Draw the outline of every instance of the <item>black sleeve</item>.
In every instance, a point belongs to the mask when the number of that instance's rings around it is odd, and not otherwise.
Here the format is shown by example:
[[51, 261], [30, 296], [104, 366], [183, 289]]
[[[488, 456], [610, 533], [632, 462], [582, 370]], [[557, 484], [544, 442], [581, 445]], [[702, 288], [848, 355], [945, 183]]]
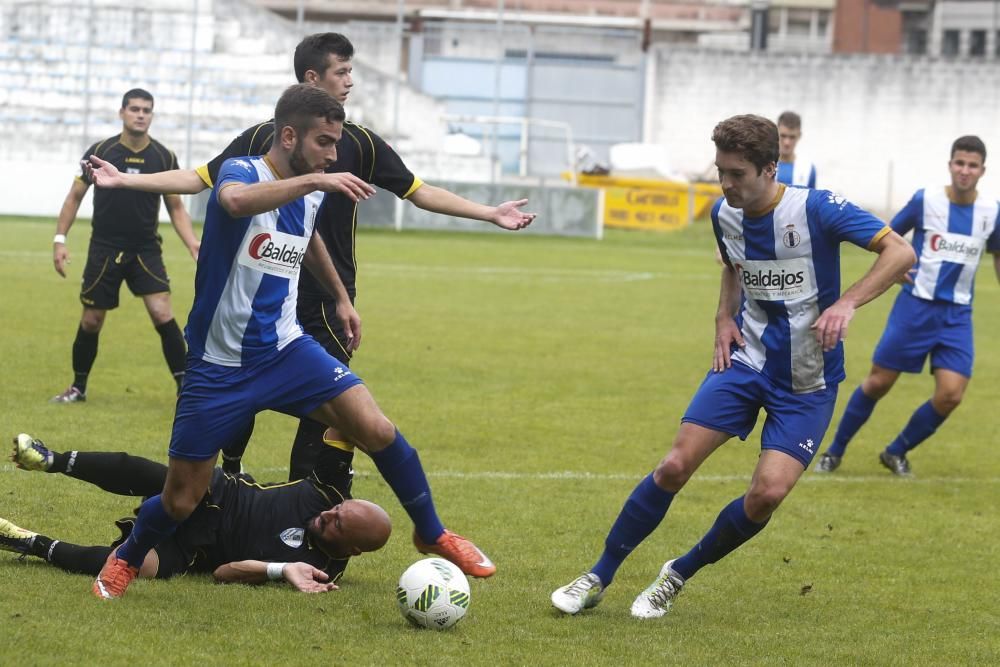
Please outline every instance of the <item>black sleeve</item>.
[[345, 451], [335, 447], [323, 444], [312, 473], [315, 481], [324, 486], [331, 488], [344, 499], [352, 498], [350, 494], [353, 478], [353, 470], [352, 465], [354, 453]]
[[371, 173], [362, 176], [374, 185], [391, 192], [401, 198], [410, 194], [414, 184], [417, 179], [407, 167], [398, 154], [379, 136], [370, 130], [358, 126], [362, 133], [361, 142], [369, 144], [364, 148], [372, 150]]
[[229, 158], [265, 155], [270, 148], [274, 132], [273, 121], [268, 121], [254, 126], [245, 130], [232, 141], [226, 149], [214, 158], [205, 166], [212, 185], [216, 182], [217, 177], [223, 163]]

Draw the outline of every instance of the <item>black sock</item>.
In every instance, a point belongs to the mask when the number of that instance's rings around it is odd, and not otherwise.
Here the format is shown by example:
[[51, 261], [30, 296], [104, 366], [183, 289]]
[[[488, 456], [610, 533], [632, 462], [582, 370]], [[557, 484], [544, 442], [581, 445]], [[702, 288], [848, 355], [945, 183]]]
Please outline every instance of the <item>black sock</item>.
[[50, 453], [54, 456], [51, 464], [45, 472], [50, 473], [65, 473], [67, 468], [70, 463], [71, 458], [75, 457], [76, 452], [68, 452], [60, 453], [50, 449]]
[[323, 441], [323, 436], [328, 426], [307, 418], [301, 418], [292, 447], [290, 457], [289, 482], [304, 479], [310, 475], [315, 467], [320, 453], [326, 446]]
[[77, 388], [81, 393], [86, 394], [87, 379], [97, 357], [99, 332], [90, 333], [83, 330], [80, 324], [73, 344], [72, 353], [72, 362], [74, 374], [73, 386]]
[[122, 453], [98, 452], [82, 452], [72, 451], [56, 455], [49, 472], [59, 472], [71, 477], [93, 484], [108, 492], [119, 495], [140, 497], [156, 495], [162, 492], [166, 477], [167, 466], [147, 459]]
[[245, 432], [231, 443], [223, 448], [221, 452], [223, 462], [222, 465], [224, 471], [231, 474], [238, 474], [240, 471], [240, 462], [245, 452], [254, 429], [255, 419], [252, 418]]
[[183, 381], [185, 368], [186, 347], [183, 335], [175, 319], [174, 319], [154, 327], [160, 336], [163, 353], [169, 368], [176, 382], [179, 392]]
[[39, 557], [67, 572], [85, 574], [95, 576], [99, 574], [113, 547], [109, 546], [96, 546], [86, 547], [55, 540], [39, 534], [32, 543], [32, 555]]

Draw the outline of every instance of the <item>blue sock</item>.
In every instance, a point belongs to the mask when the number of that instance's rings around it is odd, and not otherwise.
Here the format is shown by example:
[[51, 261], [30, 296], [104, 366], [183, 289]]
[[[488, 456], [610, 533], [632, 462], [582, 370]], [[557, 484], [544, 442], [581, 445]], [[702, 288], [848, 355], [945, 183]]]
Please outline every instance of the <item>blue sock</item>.
[[717, 562], [758, 533], [766, 526], [767, 522], [755, 523], [747, 517], [744, 507], [744, 497], [742, 496], [733, 501], [722, 510], [712, 527], [695, 547], [673, 563], [672, 568], [686, 580], [690, 578], [706, 565]]
[[927, 401], [914, 412], [909, 421], [902, 431], [886, 449], [888, 453], [897, 456], [903, 456], [933, 434], [947, 417], [939, 415], [934, 409], [930, 401]]
[[416, 450], [411, 446], [397, 429], [394, 441], [385, 449], [369, 454], [382, 476], [392, 489], [413, 522], [418, 535], [424, 543], [433, 544], [444, 533], [444, 527], [435, 510], [430, 488]]
[[844, 455], [845, 450], [850, 441], [871, 415], [878, 400], [869, 397], [863, 392], [861, 386], [858, 386], [851, 396], [842, 417], [833, 440], [826, 453], [840, 457]]
[[173, 534], [180, 522], [176, 521], [167, 513], [162, 504], [161, 497], [157, 495], [150, 498], [143, 503], [136, 519], [135, 525], [129, 537], [117, 550], [118, 557], [125, 560], [133, 567], [141, 567], [146, 554], [160, 542]]
[[652, 474], [648, 474], [633, 490], [607, 536], [603, 554], [591, 571], [600, 579], [604, 587], [610, 585], [617, 570], [628, 555], [659, 525], [666, 513], [675, 494], [657, 487]]

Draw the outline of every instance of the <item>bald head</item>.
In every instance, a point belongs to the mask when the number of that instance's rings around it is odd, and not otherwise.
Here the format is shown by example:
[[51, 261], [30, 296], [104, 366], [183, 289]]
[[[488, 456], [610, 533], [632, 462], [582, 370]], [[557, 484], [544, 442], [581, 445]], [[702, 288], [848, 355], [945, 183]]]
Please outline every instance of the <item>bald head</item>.
[[365, 500], [355, 499], [345, 500], [341, 505], [341, 526], [343, 534], [343, 547], [350, 552], [356, 554], [378, 550], [384, 546], [388, 540], [392, 530], [390, 517], [381, 507], [374, 503]]

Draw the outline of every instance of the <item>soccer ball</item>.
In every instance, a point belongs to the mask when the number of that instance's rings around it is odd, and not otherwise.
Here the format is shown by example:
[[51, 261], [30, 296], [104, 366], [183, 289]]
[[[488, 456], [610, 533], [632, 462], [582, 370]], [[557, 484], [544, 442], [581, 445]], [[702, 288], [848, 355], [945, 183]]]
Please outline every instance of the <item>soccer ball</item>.
[[405, 618], [418, 627], [442, 630], [452, 627], [466, 614], [470, 601], [470, 590], [468, 581], [458, 567], [446, 560], [439, 558], [427, 558], [414, 563], [401, 576], [398, 585], [396, 595], [400, 611]]

